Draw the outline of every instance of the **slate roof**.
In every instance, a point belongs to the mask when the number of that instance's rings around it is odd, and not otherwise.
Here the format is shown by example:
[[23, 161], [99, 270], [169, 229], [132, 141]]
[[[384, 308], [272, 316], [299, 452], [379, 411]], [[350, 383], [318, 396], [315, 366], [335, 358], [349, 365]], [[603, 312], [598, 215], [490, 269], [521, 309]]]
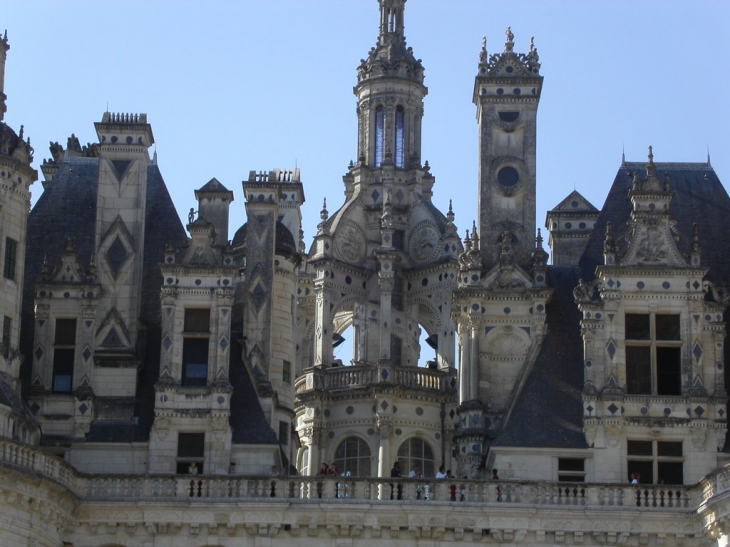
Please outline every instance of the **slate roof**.
[[[33, 306], [34, 287], [41, 271], [45, 252], [52, 263], [57, 260], [69, 236], [75, 240], [80, 265], [88, 264], [94, 245], [98, 172], [98, 161], [90, 159], [62, 163], [58, 172], [38, 200], [29, 216], [23, 312], [21, 331], [21, 349], [24, 355], [32, 355], [34, 321]], [[90, 442], [147, 442], [154, 417], [154, 385], [158, 378], [161, 335], [160, 300], [161, 277], [158, 266], [163, 262], [165, 247], [169, 242], [179, 246], [187, 243], [187, 236], [157, 165], [150, 165], [148, 169], [146, 225], [143, 273], [141, 319], [146, 329], [144, 364], [139, 374], [135, 415], [139, 417], [139, 423], [106, 421], [93, 422], [85, 441]], [[233, 443], [278, 445], [277, 436], [268, 424], [246, 370], [240, 359], [241, 349], [237, 341], [242, 335], [240, 331], [232, 335], [230, 376], [235, 391], [231, 400], [232, 414]], [[27, 359], [22, 372], [23, 390], [26, 394], [30, 384], [31, 359]], [[282, 245], [293, 246], [293, 238], [287, 230], [281, 230]], [[44, 443], [64, 443], [67, 439], [45, 437]]]
[[[730, 246], [730, 198], [711, 166], [705, 163], [656, 163], [656, 174], [661, 180], [665, 171], [669, 176], [670, 188], [675, 194], [670, 204], [670, 214], [679, 232], [690, 238], [693, 222], [698, 224], [700, 241], [702, 246], [701, 261], [702, 266], [709, 267], [708, 280], [730, 282], [730, 254], [726, 253]], [[628, 196], [631, 184], [630, 172], [638, 172], [642, 181], [646, 177], [645, 168], [646, 164], [641, 162], [627, 162], [618, 170], [583, 256], [580, 261], [583, 276], [586, 280], [594, 278], [596, 266], [603, 263], [603, 246], [607, 221], [612, 223], [614, 237], [617, 238], [627, 230], [627, 223], [630, 219], [631, 205]], [[687, 253], [688, 242], [680, 239], [679, 248], [682, 253]]]
[[[603, 263], [603, 245], [607, 221], [612, 223], [614, 238], [622, 235], [628, 228], [627, 223], [630, 219], [631, 205], [628, 195], [631, 185], [630, 172], [638, 172], [642, 181], [645, 177], [645, 162], [624, 163], [616, 175], [579, 266], [549, 266], [548, 271], [549, 285], [555, 289], [552, 301], [547, 307], [547, 336], [508, 422], [492, 446], [556, 448], [587, 448], [582, 429], [583, 352], [580, 331], [580, 313], [574, 302], [572, 291], [580, 279], [594, 279], [596, 266]], [[670, 189], [676, 193], [670, 205], [670, 212], [679, 232], [687, 236], [678, 243], [681, 252], [687, 253], [693, 222], [698, 224], [702, 250], [701, 265], [710, 268], [707, 279], [730, 283], [730, 202], [730, 198], [710, 165], [702, 163], [656, 163], [657, 175], [661, 178], [664, 171], [669, 175]], [[730, 363], [730, 351], [726, 345], [725, 361]], [[724, 450], [730, 453], [730, 439]], [[726, 390], [730, 388], [726, 377]]]
[[231, 192], [215, 178], [213, 178], [196, 191], [201, 192], [217, 192], [226, 193]]
[[233, 387], [233, 392], [231, 396], [231, 414], [230, 423], [232, 430], [232, 444], [269, 444], [278, 445], [278, 439], [276, 434], [270, 426], [259, 403], [256, 392], [244, 364], [241, 359], [242, 349], [239, 341], [243, 336], [241, 325], [232, 326], [229, 371], [229, 379]]
[[574, 302], [572, 291], [580, 277], [579, 267], [570, 266], [549, 266], [548, 271], [548, 284], [555, 289], [553, 298], [547, 306], [547, 333], [538, 357], [507, 423], [491, 446], [558, 448], [588, 448], [582, 432], [582, 423], [583, 351], [580, 324], [581, 315]]

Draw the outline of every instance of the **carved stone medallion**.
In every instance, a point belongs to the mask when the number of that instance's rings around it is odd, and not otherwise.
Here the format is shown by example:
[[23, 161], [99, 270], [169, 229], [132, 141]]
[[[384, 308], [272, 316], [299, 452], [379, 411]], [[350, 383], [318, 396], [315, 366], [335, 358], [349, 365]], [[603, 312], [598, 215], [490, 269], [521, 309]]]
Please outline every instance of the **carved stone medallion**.
[[348, 223], [341, 226], [337, 229], [334, 240], [334, 244], [337, 257], [346, 262], [357, 264], [361, 263], [365, 257], [366, 247], [365, 238], [360, 228], [353, 224]]
[[439, 243], [440, 235], [436, 227], [430, 223], [422, 223], [415, 227], [411, 235], [409, 243], [409, 253], [413, 261], [417, 264], [424, 264], [436, 259], [440, 248]]

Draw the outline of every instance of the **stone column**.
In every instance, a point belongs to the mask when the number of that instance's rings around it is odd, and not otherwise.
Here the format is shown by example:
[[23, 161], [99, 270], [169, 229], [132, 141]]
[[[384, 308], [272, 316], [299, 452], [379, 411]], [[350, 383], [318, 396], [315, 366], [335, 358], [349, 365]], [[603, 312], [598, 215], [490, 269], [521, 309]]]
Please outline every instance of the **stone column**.
[[314, 289], [316, 300], [315, 310], [314, 363], [315, 366], [330, 366], [333, 358], [333, 354], [331, 328], [331, 317], [323, 271], [318, 271]]
[[473, 314], [470, 318], [470, 375], [469, 400], [477, 400], [479, 392], [479, 334], [480, 318]]
[[378, 450], [378, 477], [389, 477], [392, 464], [391, 459], [391, 444], [390, 440], [393, 430], [393, 426], [389, 419], [378, 419], [377, 424], [380, 434]]
[[383, 261], [381, 264], [381, 271], [379, 272], [380, 302], [380, 342], [379, 359], [391, 359], [390, 349], [392, 326], [392, 292], [394, 287], [393, 270], [392, 265], [390, 261]]
[[460, 322], [460, 327], [458, 331], [460, 346], [459, 373], [459, 402], [463, 403], [469, 399], [470, 367], [470, 340], [468, 326], [468, 320], [462, 319]]

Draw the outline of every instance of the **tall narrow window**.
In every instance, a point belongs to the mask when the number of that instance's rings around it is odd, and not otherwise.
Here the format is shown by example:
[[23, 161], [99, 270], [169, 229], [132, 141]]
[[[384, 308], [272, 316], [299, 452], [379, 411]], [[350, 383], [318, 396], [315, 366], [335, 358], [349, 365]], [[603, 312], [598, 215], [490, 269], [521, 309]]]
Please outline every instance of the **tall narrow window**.
[[3, 357], [7, 359], [10, 353], [10, 340], [12, 319], [8, 316], [4, 316], [3, 322], [2, 333], [2, 353]]
[[205, 433], [178, 433], [177, 461], [176, 472], [179, 474], [202, 474], [204, 470]]
[[390, 346], [390, 355], [391, 363], [395, 364], [400, 365], [402, 361], [402, 342], [401, 338], [391, 333]]
[[76, 319], [56, 319], [54, 346], [52, 390], [55, 393], [70, 393], [72, 389], [75, 355], [76, 327]]
[[5, 245], [4, 261], [3, 274], [5, 278], [12, 280], [16, 280], [17, 245], [18, 247], [18, 242], [10, 238], [6, 238]]
[[207, 386], [210, 328], [210, 309], [186, 309], [183, 341], [182, 386]]
[[375, 167], [377, 168], [381, 167], [384, 156], [384, 144], [385, 127], [384, 129], [385, 122], [384, 109], [382, 105], [376, 108], [375, 115]]
[[287, 445], [289, 442], [289, 433], [290, 427], [287, 421], [279, 421], [279, 434], [278, 436], [280, 445]]
[[627, 394], [682, 395], [681, 377], [681, 355], [680, 316], [665, 314], [627, 314], [625, 316], [626, 362]]
[[395, 156], [395, 167], [400, 168], [404, 167], [405, 146], [404, 137], [405, 131], [404, 110], [402, 106], [398, 106], [396, 110], [395, 119], [395, 140], [394, 144]]
[[398, 311], [403, 311], [404, 307], [404, 281], [402, 277], [396, 275], [393, 280], [394, 282], [393, 289], [391, 297], [392, 308]]
[[284, 383], [291, 384], [291, 363], [288, 361], [284, 360], [283, 363], [282, 376], [282, 380]]

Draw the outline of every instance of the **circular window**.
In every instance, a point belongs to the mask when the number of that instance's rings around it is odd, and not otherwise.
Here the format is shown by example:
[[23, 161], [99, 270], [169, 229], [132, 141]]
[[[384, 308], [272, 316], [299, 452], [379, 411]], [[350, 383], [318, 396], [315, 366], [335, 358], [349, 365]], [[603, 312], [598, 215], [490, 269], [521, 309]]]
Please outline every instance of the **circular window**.
[[496, 91], [496, 92], [498, 95], [502, 95], [504, 93], [504, 89], [502, 88], [498, 88]]
[[517, 120], [519, 115], [519, 112], [499, 112], [499, 117], [502, 121], [507, 122], [513, 122]]
[[508, 166], [499, 170], [497, 177], [500, 184], [504, 186], [510, 187], [516, 185], [519, 181], [519, 173], [514, 167]]

